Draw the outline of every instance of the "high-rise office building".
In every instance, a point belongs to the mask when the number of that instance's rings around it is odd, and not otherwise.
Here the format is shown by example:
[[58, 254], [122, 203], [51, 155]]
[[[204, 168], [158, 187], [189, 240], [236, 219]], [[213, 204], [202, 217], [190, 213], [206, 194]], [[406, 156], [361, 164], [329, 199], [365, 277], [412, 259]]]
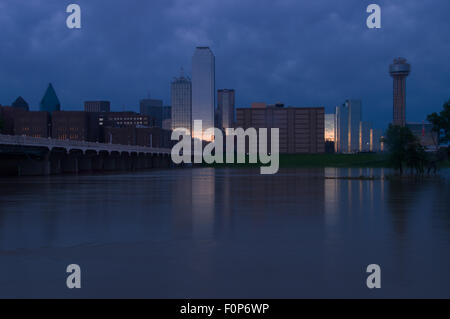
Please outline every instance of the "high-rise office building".
[[361, 100], [346, 100], [343, 105], [336, 107], [335, 134], [336, 143], [335, 144], [335, 148], [336, 152], [341, 152], [345, 153], [356, 152], [360, 151], [360, 124], [362, 116]]
[[390, 66], [389, 71], [390, 74], [393, 78], [393, 125], [405, 126], [406, 122], [406, 78], [410, 72], [410, 64], [408, 64], [406, 59], [402, 58], [396, 58]]
[[46, 111], [50, 113], [54, 112], [55, 111], [60, 111], [61, 107], [61, 104], [51, 83], [50, 83], [40, 103], [40, 111]]
[[382, 137], [383, 133], [381, 129], [376, 129], [372, 128], [370, 131], [370, 151], [375, 152], [379, 152], [383, 151], [383, 146]]
[[172, 122], [171, 120], [172, 130], [179, 129], [186, 129], [186, 134], [191, 134], [191, 128], [192, 120], [191, 116], [192, 108], [192, 87], [191, 80], [187, 77], [185, 77], [182, 70], [180, 77], [174, 79], [171, 84], [171, 114]]
[[140, 114], [148, 116], [154, 119], [155, 125], [156, 126], [161, 128], [162, 127], [163, 115], [163, 102], [162, 100], [154, 99], [142, 99], [140, 102]]
[[84, 108], [85, 112], [110, 112], [110, 102], [108, 101], [87, 101], [85, 102], [84, 103]]
[[215, 58], [213, 53], [209, 47], [197, 47], [192, 58], [192, 124], [196, 120], [202, 120], [202, 134], [192, 137], [207, 140], [211, 140], [212, 136], [205, 136], [204, 133], [206, 129], [214, 127], [215, 113]]
[[341, 105], [336, 107], [335, 120], [335, 151], [337, 152], [344, 153], [348, 152], [348, 118], [349, 118], [348, 114], [348, 110], [345, 105]]
[[234, 127], [235, 117], [235, 90], [231, 89], [219, 89], [218, 92], [218, 104], [217, 113], [218, 111], [219, 128], [223, 129], [230, 128]]

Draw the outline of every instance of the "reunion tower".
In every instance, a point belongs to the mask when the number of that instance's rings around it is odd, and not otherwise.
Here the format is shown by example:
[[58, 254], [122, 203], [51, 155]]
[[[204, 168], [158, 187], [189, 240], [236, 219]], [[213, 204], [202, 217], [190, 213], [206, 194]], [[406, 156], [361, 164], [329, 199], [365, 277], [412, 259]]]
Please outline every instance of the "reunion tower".
[[393, 125], [405, 126], [406, 122], [406, 117], [405, 113], [406, 105], [406, 78], [410, 72], [410, 64], [408, 64], [406, 59], [400, 57], [395, 59], [391, 65], [390, 64], [389, 72], [393, 79]]

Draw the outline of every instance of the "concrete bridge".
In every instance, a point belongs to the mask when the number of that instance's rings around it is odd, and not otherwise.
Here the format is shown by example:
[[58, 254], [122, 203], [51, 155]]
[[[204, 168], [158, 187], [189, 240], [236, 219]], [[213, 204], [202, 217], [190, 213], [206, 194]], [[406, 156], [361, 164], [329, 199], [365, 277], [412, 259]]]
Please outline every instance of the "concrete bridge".
[[170, 156], [170, 149], [128, 145], [109, 144], [68, 140], [57, 140], [49, 138], [37, 138], [25, 136], [0, 135], [0, 175], [14, 175], [18, 176], [41, 175], [102, 171], [131, 171], [154, 168], [167, 168], [173, 166]]

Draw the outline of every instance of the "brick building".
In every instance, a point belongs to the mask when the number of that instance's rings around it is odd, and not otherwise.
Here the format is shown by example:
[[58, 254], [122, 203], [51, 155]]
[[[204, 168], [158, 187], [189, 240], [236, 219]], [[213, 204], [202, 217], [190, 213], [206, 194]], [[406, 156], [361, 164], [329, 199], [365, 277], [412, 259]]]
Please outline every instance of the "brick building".
[[325, 151], [324, 134], [324, 116], [325, 112], [324, 107], [298, 108], [299, 107], [274, 107], [270, 108], [258, 107], [250, 108], [237, 108], [236, 115], [237, 120], [236, 127], [241, 127], [245, 129], [252, 127], [257, 129], [260, 128], [268, 128], [269, 142], [270, 145], [270, 128], [279, 128], [279, 148], [280, 153], [322, 153]]
[[149, 128], [131, 127], [103, 127], [103, 139], [105, 143], [109, 143], [127, 145], [135, 145], [151, 147], [164, 148], [169, 148], [171, 145], [170, 137], [171, 135], [171, 131], [166, 130], [156, 127]]
[[50, 136], [51, 125], [50, 114], [45, 111], [36, 111], [30, 112], [26, 111], [15, 117], [14, 122], [14, 135], [22, 135], [29, 136], [33, 137], [46, 138]]
[[15, 123], [15, 119], [26, 113], [27, 111], [21, 108], [17, 108], [9, 106], [0, 106], [0, 119], [2, 122], [3, 129], [2, 127], [1, 132], [3, 134], [9, 135], [13, 135], [15, 134], [14, 127]]
[[80, 111], [56, 111], [52, 113], [52, 125], [51, 134], [52, 138], [66, 140], [64, 139], [96, 142], [101, 142], [101, 133], [98, 121], [98, 117], [97, 113], [92, 113]]
[[146, 115], [139, 114], [134, 112], [109, 112], [105, 113], [99, 113], [99, 125], [106, 127], [124, 127], [145, 126], [154, 126], [154, 120], [150, 116]]

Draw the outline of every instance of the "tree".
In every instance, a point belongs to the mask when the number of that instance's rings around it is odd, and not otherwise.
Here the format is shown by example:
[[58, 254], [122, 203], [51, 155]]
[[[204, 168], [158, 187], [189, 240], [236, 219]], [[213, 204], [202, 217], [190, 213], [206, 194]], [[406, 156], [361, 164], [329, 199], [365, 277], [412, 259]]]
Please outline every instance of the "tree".
[[421, 164], [419, 162], [424, 155], [417, 138], [408, 127], [394, 125], [390, 125], [386, 133], [386, 136], [383, 140], [389, 151], [389, 160], [393, 167], [400, 172], [400, 175], [403, 174], [404, 165], [411, 168], [416, 168], [416, 172], [420, 172], [420, 168]]
[[450, 100], [443, 104], [443, 110], [439, 114], [435, 112], [427, 116], [427, 120], [433, 125], [432, 131], [437, 133], [438, 139], [436, 142], [436, 146], [443, 142], [447, 142], [450, 141]]
[[409, 142], [407, 146], [406, 145], [405, 162], [406, 166], [410, 169], [412, 175], [416, 171], [416, 174], [423, 174], [425, 170], [425, 166], [426, 166], [428, 162], [428, 158], [424, 148], [419, 142], [417, 138], [415, 139], [417, 140]]

